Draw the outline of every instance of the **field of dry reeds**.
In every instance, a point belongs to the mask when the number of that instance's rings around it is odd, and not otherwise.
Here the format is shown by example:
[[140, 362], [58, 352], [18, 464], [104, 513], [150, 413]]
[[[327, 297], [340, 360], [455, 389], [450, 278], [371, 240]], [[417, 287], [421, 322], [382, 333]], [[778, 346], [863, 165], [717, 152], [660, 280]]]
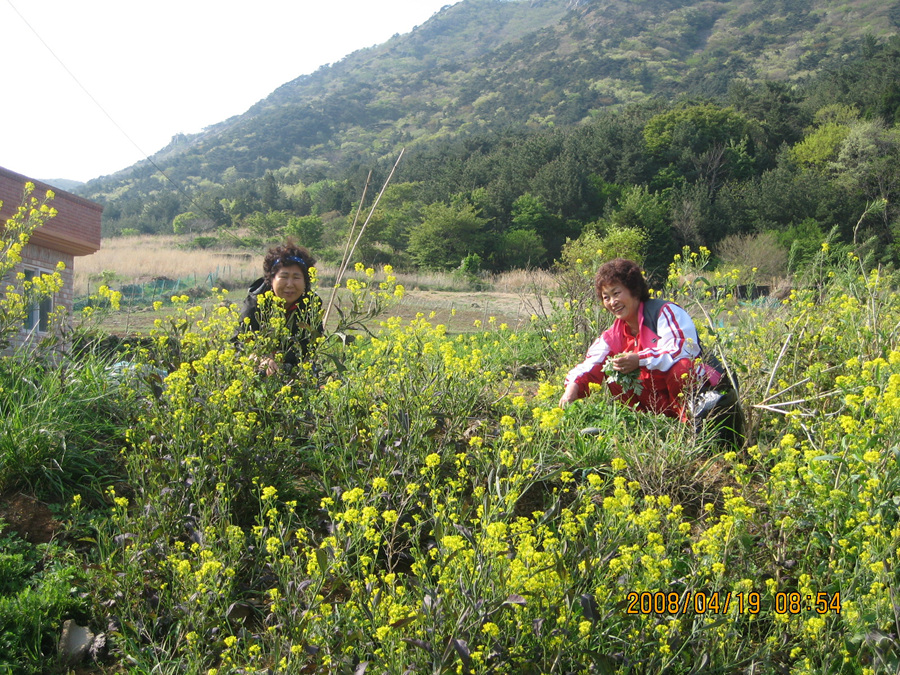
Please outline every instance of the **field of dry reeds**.
[[[109, 282], [113, 285], [140, 283], [161, 277], [172, 279], [194, 279], [197, 285], [220, 283], [229, 287], [239, 287], [261, 275], [261, 264], [265, 249], [254, 252], [235, 248], [188, 249], [185, 245], [187, 238], [174, 235], [106, 238], [96, 254], [77, 259], [75, 266], [75, 296], [87, 295], [100, 284]], [[552, 275], [540, 270], [515, 270], [488, 276], [483, 279], [483, 288], [500, 293], [518, 293], [529, 292], [535, 287], [546, 290], [555, 284]], [[397, 281], [409, 290], [430, 290], [466, 292], [471, 290], [471, 282], [450, 273], [437, 271], [423, 271], [408, 273], [396, 273]], [[338, 266], [319, 263], [317, 267], [320, 285], [326, 286], [333, 282]]]

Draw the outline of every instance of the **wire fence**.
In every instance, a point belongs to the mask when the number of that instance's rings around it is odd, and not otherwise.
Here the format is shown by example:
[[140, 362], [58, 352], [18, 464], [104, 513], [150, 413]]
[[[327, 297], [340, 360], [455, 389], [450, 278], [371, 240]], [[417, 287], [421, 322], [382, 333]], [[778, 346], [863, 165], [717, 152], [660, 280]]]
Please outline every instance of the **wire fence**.
[[[221, 279], [227, 279], [231, 273], [231, 264], [219, 266], [215, 270], [204, 276], [195, 274], [177, 279], [158, 277], [142, 283], [129, 283], [116, 288], [113, 283], [109, 286], [121, 293], [121, 306], [149, 306], [158, 301], [166, 303], [171, 301], [172, 296], [185, 294], [191, 297], [201, 297], [209, 294], [209, 289], [217, 285]], [[76, 298], [73, 304], [76, 311], [87, 307], [106, 303], [90, 297], [103, 282], [99, 282], [93, 290], [89, 283], [86, 295]]]

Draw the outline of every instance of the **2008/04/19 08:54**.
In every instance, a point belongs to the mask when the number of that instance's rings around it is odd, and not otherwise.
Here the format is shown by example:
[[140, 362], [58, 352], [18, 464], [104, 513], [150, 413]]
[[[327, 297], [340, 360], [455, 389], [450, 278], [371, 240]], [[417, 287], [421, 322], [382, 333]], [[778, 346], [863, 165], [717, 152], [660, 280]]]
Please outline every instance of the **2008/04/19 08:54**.
[[[758, 614], [763, 608], [760, 592], [739, 593], [731, 592], [687, 592], [683, 594], [672, 592], [667, 593], [659, 592], [629, 592], [626, 596], [626, 614], [684, 614], [690, 612], [697, 614], [727, 614], [733, 607], [740, 614]], [[834, 613], [839, 614], [841, 610], [840, 591], [834, 593], [820, 592], [813, 594], [802, 594], [798, 592], [778, 592], [774, 594], [774, 602], [771, 608], [777, 614], [798, 614], [804, 612], [814, 612], [818, 614]]]

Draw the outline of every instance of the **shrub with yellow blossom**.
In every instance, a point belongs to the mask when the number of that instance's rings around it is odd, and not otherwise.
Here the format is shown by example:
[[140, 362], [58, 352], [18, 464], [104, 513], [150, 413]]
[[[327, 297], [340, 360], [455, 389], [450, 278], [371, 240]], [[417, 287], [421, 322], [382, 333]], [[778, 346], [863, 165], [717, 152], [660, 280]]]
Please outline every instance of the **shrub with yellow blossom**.
[[[353, 672], [363, 667], [380, 672], [667, 672], [769, 670], [781, 672], [875, 672], [896, 660], [894, 598], [897, 576], [900, 410], [900, 301], [892, 291], [898, 280], [832, 247], [818, 257], [824, 273], [780, 302], [750, 306], [730, 292], [738, 278], [729, 271], [708, 271], [709, 252], [685, 253], [672, 272], [671, 283], [697, 310], [705, 345], [719, 349], [741, 381], [741, 397], [750, 419], [747, 448], [720, 448], [679, 421], [634, 413], [598, 392], [564, 411], [556, 407], [563, 364], [552, 365], [537, 385], [514, 382], [510, 368], [525, 343], [554, 341], [562, 354], [582, 338], [575, 328], [586, 308], [560, 306], [571, 318], [515, 335], [489, 323], [481, 333], [454, 336], [424, 318], [388, 319], [352, 344], [326, 344], [341, 367], [300, 372], [293, 382], [261, 377], [250, 346], [234, 344], [235, 308], [195, 309], [180, 300], [143, 358], [171, 371], [158, 398], [147, 397], [123, 453], [131, 492], [109, 496], [109, 517], [102, 523], [95, 581], [96, 615], [115, 614], [114, 652], [146, 671], [179, 660], [198, 672]], [[374, 282], [364, 267], [351, 294]], [[590, 424], [600, 435], [579, 435]]]

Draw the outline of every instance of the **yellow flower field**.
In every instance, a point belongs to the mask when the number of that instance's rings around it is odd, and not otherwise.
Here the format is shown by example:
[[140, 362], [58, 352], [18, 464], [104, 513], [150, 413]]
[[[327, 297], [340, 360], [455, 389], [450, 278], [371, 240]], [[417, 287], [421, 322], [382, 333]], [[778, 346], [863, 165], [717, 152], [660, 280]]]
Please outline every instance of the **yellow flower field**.
[[[708, 267], [708, 251], [687, 252], [674, 262], [663, 296], [675, 296], [698, 320], [703, 340], [739, 378], [748, 425], [747, 443], [737, 448], [671, 419], [633, 413], [600, 392], [564, 410], [557, 407], [563, 375], [604, 320], [595, 310], [561, 298], [519, 332], [489, 320], [476, 332], [456, 336], [423, 315], [409, 321], [386, 317], [399, 290], [392, 283], [349, 282], [344, 329], [368, 317], [355, 340], [324, 339], [315, 358], [291, 373], [260, 374], [259, 355], [278, 353], [285, 328], [275, 320], [269, 333], [237, 337], [237, 307], [224, 292], [212, 308], [192, 307], [186, 297], [173, 297], [174, 312], [130, 348], [128, 367], [100, 391], [125, 410], [106, 486], [88, 500], [61, 486], [70, 536], [87, 544], [64, 553], [84, 562], [71, 581], [81, 602], [73, 612], [106, 640], [95, 656], [97, 672], [162, 673], [680, 673], [699, 672], [872, 673], [894, 671], [900, 658], [897, 605], [900, 483], [900, 306], [895, 275], [868, 266], [832, 242], [783, 301], [741, 305], [728, 290], [737, 277]], [[537, 380], [516, 379], [522, 365], [536, 365]]]

